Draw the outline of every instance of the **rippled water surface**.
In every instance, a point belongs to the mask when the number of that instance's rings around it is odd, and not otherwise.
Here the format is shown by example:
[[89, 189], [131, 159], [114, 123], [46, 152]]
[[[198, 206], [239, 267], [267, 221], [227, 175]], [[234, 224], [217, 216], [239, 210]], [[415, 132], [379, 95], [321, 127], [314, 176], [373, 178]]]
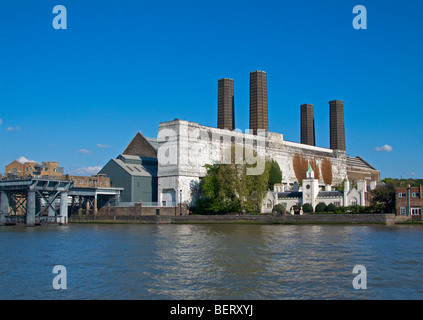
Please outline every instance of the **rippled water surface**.
[[[133, 225], [93, 225], [71, 224], [66, 226], [18, 227], [0, 227], [0, 299], [423, 299], [423, 280], [421, 276], [423, 265], [423, 226], [369, 226], [309, 225]], [[352, 272], [355, 265], [365, 265], [367, 272], [367, 290], [355, 290], [351, 284], [355, 276]], [[54, 265], [64, 265], [67, 271], [67, 290], [54, 290], [52, 283], [55, 276], [52, 272]]]

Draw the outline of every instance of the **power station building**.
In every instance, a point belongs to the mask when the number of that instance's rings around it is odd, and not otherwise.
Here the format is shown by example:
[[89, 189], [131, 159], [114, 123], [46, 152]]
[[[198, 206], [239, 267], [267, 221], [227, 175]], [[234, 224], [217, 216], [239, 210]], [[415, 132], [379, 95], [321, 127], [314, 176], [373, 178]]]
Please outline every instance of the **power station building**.
[[286, 141], [282, 134], [269, 131], [268, 116], [267, 85], [266, 71], [255, 71], [250, 73], [250, 128], [244, 132], [235, 130], [234, 79], [224, 78], [218, 80], [218, 97], [217, 128], [204, 126], [194, 122], [176, 119], [159, 124], [157, 139], [147, 138], [140, 133], [136, 135], [123, 153], [111, 161], [99, 172], [109, 175], [114, 186], [126, 188], [121, 197], [124, 202], [156, 202], [162, 206], [181, 203], [194, 205], [199, 189], [200, 180], [206, 175], [205, 165], [217, 162], [226, 163], [231, 155], [230, 149], [234, 146], [246, 154], [251, 149], [258, 153], [251, 155], [250, 164], [254, 164], [258, 174], [260, 173], [261, 159], [272, 159], [278, 162], [283, 176], [282, 186], [285, 191], [292, 190], [299, 180], [296, 165], [297, 158], [301, 158], [309, 164], [313, 163], [314, 179], [313, 183], [316, 187], [316, 196], [322, 191], [328, 192], [348, 178], [365, 181], [363, 192], [372, 187], [380, 180], [380, 172], [365, 161], [361, 157], [351, 158], [346, 155], [343, 102], [339, 100], [329, 101], [330, 117], [330, 148], [326, 148], [315, 146], [314, 108], [312, 104], [301, 104], [301, 143]]

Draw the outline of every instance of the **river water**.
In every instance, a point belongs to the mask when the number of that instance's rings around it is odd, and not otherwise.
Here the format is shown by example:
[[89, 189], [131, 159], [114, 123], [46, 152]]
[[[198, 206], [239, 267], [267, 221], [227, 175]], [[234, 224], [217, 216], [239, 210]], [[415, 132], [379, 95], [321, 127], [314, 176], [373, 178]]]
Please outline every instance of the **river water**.
[[[259, 300], [275, 299], [423, 299], [423, 225], [393, 226], [371, 225], [241, 225], [233, 224], [181, 225], [134, 225], [70, 224], [65, 226], [42, 226], [31, 228], [16, 226], [0, 227], [0, 299], [198, 299], [206, 300], [237, 299]], [[364, 277], [364, 273], [353, 274], [354, 265], [363, 265], [366, 270], [367, 289], [353, 289], [353, 279], [357, 276]], [[54, 290], [53, 281], [56, 276], [64, 277], [65, 273], [52, 273], [55, 265], [63, 265], [66, 269], [66, 289]]]

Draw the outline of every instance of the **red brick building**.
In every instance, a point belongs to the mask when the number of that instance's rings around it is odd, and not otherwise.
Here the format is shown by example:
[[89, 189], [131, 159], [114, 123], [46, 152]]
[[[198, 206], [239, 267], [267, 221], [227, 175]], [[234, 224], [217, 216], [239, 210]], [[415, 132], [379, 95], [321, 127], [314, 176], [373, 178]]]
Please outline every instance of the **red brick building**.
[[422, 219], [423, 202], [422, 195], [422, 187], [421, 185], [418, 187], [404, 187], [396, 188], [396, 215], [411, 215], [413, 219]]

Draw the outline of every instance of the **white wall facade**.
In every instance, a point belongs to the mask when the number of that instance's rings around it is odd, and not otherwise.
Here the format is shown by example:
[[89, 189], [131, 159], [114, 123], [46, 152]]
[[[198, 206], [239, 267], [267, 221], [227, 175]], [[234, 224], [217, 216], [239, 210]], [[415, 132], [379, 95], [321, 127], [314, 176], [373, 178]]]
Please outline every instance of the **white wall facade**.
[[[332, 165], [333, 179], [332, 185], [336, 185], [344, 180], [347, 174], [346, 152], [285, 141], [283, 135], [269, 132], [257, 135], [202, 126], [197, 123], [174, 119], [174, 121], [164, 122], [159, 124], [158, 139], [160, 143], [158, 154], [158, 200], [160, 204], [164, 197], [168, 197], [169, 189], [174, 189], [177, 196], [176, 202], [179, 202], [181, 197], [183, 203], [194, 204], [200, 178], [206, 176], [206, 169], [204, 165], [217, 162], [230, 163], [232, 142], [236, 144], [235, 151], [236, 161], [242, 158], [243, 149], [250, 151], [254, 149], [262, 159], [272, 159], [278, 162], [281, 169], [284, 183], [294, 183], [296, 179], [293, 167], [293, 157], [298, 153], [309, 159], [315, 159], [320, 168], [323, 159], [329, 159]], [[264, 169], [264, 162], [257, 162], [257, 158], [252, 155], [246, 160], [256, 164], [254, 173], [260, 174], [261, 164]], [[321, 179], [317, 185], [325, 185]]]

